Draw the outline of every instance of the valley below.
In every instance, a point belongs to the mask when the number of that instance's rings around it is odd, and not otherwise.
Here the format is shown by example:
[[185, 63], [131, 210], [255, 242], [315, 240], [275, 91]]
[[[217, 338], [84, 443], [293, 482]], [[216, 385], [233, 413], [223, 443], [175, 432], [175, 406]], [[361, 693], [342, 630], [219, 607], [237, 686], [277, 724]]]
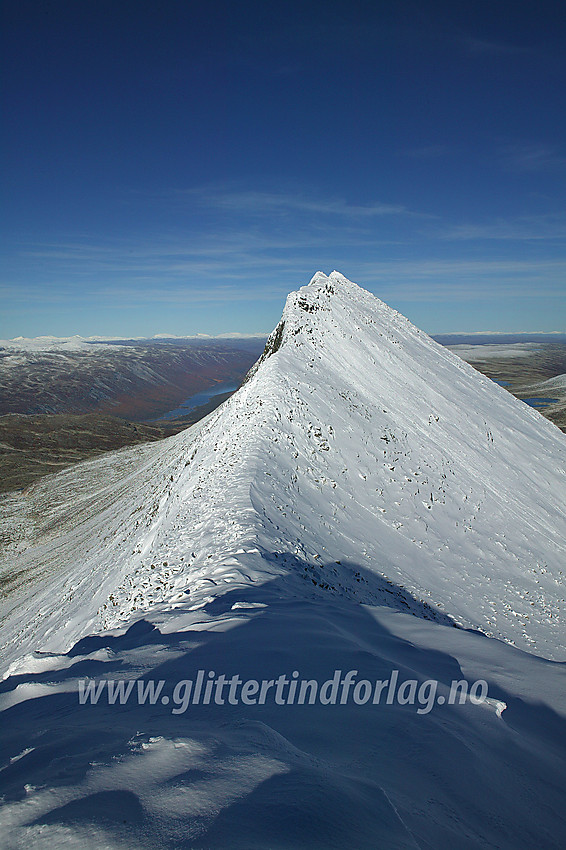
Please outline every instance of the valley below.
[[455, 353], [483, 374], [493, 380], [517, 398], [532, 406], [562, 430], [566, 432], [566, 342], [558, 334], [560, 341], [525, 342], [511, 343], [498, 341], [497, 337], [490, 338], [488, 342], [476, 343], [453, 343], [453, 338], [437, 337]]
[[[35, 350], [0, 347], [0, 493], [25, 488], [39, 478], [78, 462], [96, 457], [104, 452], [168, 437], [193, 424], [229, 397], [230, 393], [215, 394], [216, 387], [236, 388], [263, 348], [264, 339], [239, 341], [216, 341], [203, 344], [192, 341], [92, 344], [77, 351], [62, 345], [54, 349]], [[196, 403], [184, 408], [187, 398], [196, 398]]]

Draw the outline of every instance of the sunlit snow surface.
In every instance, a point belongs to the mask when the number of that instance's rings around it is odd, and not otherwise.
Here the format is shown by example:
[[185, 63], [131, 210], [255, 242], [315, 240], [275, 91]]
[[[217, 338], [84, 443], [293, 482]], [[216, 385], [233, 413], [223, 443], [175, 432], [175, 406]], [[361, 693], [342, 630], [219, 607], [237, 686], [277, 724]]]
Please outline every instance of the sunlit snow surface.
[[[421, 332], [385, 304], [339, 275], [317, 274], [308, 287], [291, 294], [262, 361], [238, 393], [198, 425], [156, 445], [128, 449], [70, 469], [0, 503], [2, 536], [9, 540], [1, 575], [9, 591], [2, 607], [4, 755], [0, 777], [4, 795], [2, 847], [387, 848], [562, 847], [566, 836], [561, 795], [566, 784], [564, 702], [565, 440], [560, 430]], [[195, 706], [176, 716], [169, 705], [78, 706], [77, 681], [83, 677], [167, 680], [169, 687], [203, 669], [259, 680], [298, 670], [303, 678], [329, 679], [336, 669], [360, 671], [359, 678], [384, 679], [396, 668], [408, 679], [486, 679], [491, 702], [437, 707], [422, 716], [411, 705]]]

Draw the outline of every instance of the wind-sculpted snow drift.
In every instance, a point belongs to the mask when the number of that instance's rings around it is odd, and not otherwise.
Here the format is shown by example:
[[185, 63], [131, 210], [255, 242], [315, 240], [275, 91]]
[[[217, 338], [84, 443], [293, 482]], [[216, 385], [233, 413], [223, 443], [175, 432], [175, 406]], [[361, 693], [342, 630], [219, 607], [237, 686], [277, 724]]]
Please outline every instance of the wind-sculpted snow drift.
[[[564, 436], [556, 427], [467, 365], [376, 298], [334, 271], [291, 294], [264, 353], [236, 395], [198, 425], [158, 444], [128, 449], [61, 473], [2, 503], [6, 558], [0, 577], [7, 592], [3, 608], [4, 718], [12, 729], [3, 773], [7, 789], [3, 816], [14, 847], [66, 843], [73, 846], [230, 848], [301, 847], [559, 847], [566, 836], [560, 796], [565, 781], [563, 692], [564, 630]], [[419, 681], [484, 678], [489, 684], [490, 701], [440, 707], [419, 715], [411, 705], [193, 705], [180, 716], [164, 705], [78, 706], [79, 678], [164, 680], [171, 685], [207, 670], [261, 680], [298, 670], [306, 679], [329, 680], [336, 669], [359, 671], [359, 679], [386, 679], [394, 668]], [[542, 823], [530, 823], [527, 802], [541, 813]]]

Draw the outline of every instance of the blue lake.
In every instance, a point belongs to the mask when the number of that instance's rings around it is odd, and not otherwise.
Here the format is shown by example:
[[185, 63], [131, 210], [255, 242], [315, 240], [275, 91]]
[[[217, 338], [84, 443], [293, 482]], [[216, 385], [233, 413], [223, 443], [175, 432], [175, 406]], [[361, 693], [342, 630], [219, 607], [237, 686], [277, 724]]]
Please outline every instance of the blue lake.
[[507, 386], [511, 383], [508, 381], [501, 381], [495, 380], [494, 382], [499, 385], [505, 387], [503, 386]]
[[553, 398], [524, 398], [520, 399], [530, 406], [534, 407], [545, 406], [549, 404], [557, 403], [559, 399]]
[[235, 382], [225, 382], [216, 384], [190, 397], [185, 401], [179, 407], [168, 412], [159, 417], [160, 420], [172, 419], [186, 415], [196, 408], [205, 404], [211, 400], [214, 396], [229, 392], [233, 392], [238, 388], [239, 384]]

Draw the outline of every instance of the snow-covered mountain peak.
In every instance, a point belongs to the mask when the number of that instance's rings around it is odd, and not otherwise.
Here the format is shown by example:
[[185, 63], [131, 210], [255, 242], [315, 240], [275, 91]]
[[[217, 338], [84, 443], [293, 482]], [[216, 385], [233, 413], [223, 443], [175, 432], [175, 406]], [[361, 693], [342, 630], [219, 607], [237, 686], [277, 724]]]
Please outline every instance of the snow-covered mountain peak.
[[[320, 354], [325, 347], [331, 349], [335, 344], [338, 330], [347, 326], [358, 335], [363, 315], [380, 305], [389, 308], [368, 292], [335, 271], [328, 276], [319, 270], [307, 285], [290, 293], [287, 297], [281, 320], [269, 336], [262, 356], [250, 371], [245, 381], [249, 381], [258, 371], [264, 362], [283, 347], [300, 349], [302, 359], [306, 362], [316, 348]], [[343, 330], [341, 336], [345, 338]]]
[[[411, 331], [416, 334], [421, 333], [409, 321], [372, 294], [335, 270], [328, 276], [319, 270], [309, 283], [288, 295], [281, 320], [268, 339], [263, 356], [252, 370], [250, 376], [256, 373], [261, 363], [284, 346], [302, 349], [302, 359], [308, 359], [309, 351], [317, 350], [320, 356], [325, 349], [329, 352], [345, 346], [354, 349], [361, 343], [361, 349], [367, 342], [372, 347], [385, 343], [393, 335], [397, 326], [403, 327], [405, 334]], [[375, 326], [371, 341], [359, 339], [366, 336], [369, 326]]]
[[13, 529], [32, 526], [23, 551], [8, 552], [9, 569], [17, 574], [50, 572], [48, 584], [31, 586], [41, 616], [31, 617], [25, 604], [9, 604], [13, 653], [23, 645], [60, 649], [93, 629], [116, 628], [158, 608], [203, 605], [235, 587], [264, 584], [283, 578], [289, 593], [344, 597], [370, 604], [383, 604], [472, 627], [552, 658], [563, 658], [563, 580], [558, 564], [566, 557], [563, 502], [565, 490], [566, 448], [563, 434], [542, 416], [487, 379], [367, 291], [336, 273], [315, 275], [310, 284], [289, 295], [280, 323], [269, 338], [264, 353], [237, 394], [196, 426], [159, 444], [78, 466], [44, 482], [14, 504]]
[[375, 313], [378, 308], [385, 314], [395, 315], [395, 312], [376, 297], [335, 270], [329, 276], [319, 271], [314, 275], [309, 284], [289, 294], [282, 317], [283, 321], [299, 324], [304, 323], [306, 319], [306, 314], [323, 320], [324, 314], [343, 311], [349, 312], [352, 318], [367, 312]]

